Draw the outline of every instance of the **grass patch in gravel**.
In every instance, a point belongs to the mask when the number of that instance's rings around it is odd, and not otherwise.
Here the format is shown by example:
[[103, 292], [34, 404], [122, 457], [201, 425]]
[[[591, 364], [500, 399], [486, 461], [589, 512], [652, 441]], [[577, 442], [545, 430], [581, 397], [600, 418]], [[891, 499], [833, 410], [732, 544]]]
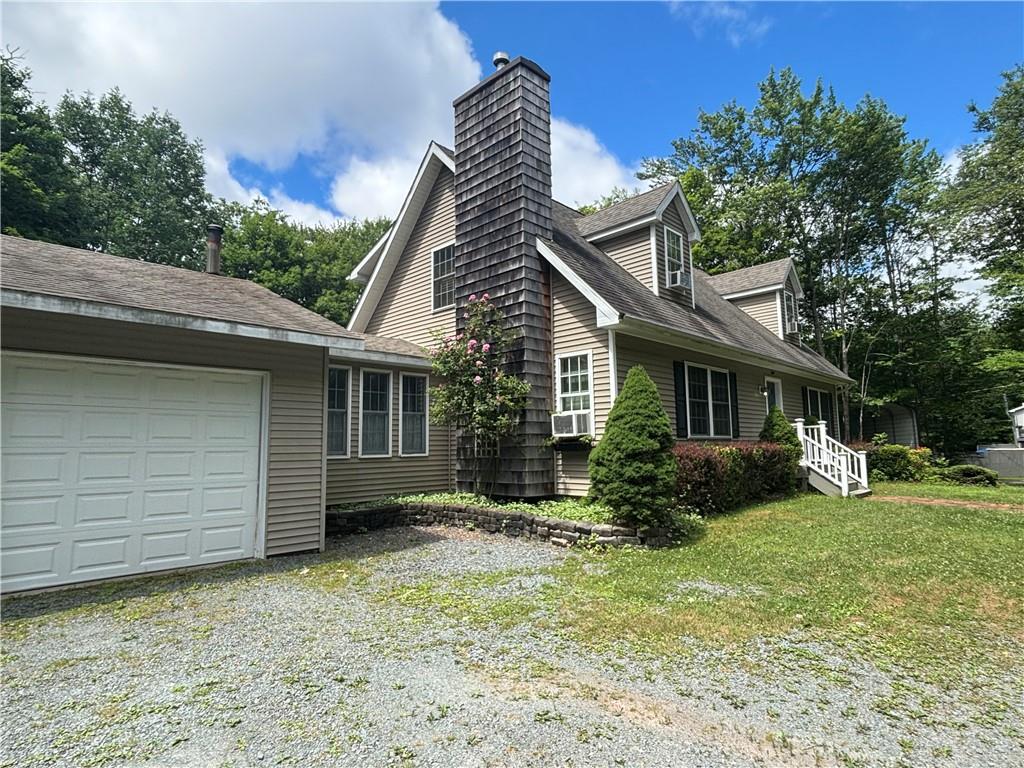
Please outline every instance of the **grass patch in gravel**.
[[994, 487], [988, 486], [969, 486], [941, 483], [880, 482], [872, 484], [872, 491], [879, 496], [913, 497], [933, 499], [944, 499], [990, 503], [1010, 504], [1024, 508], [1024, 486], [1014, 486], [1003, 484]]

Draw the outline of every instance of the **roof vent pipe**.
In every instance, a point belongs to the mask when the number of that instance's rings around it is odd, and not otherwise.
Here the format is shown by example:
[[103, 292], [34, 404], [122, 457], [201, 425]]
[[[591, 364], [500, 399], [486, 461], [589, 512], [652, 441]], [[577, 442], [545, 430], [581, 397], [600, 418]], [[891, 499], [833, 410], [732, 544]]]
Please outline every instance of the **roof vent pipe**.
[[510, 63], [509, 53], [502, 51], [497, 51], [492, 58], [492, 62], [496, 69], [499, 70]]
[[220, 224], [209, 224], [207, 230], [207, 255], [206, 272], [213, 274], [222, 274], [221, 251], [223, 228]]

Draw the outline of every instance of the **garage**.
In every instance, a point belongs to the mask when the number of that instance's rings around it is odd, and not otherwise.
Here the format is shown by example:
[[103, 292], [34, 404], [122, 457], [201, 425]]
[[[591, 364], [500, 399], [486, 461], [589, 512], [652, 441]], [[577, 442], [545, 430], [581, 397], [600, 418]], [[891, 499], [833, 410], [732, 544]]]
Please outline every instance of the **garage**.
[[261, 478], [265, 477], [267, 375], [262, 372], [151, 364], [103, 359], [6, 351], [2, 356], [2, 519], [0, 567], [4, 592], [235, 560], [261, 555], [265, 494]]

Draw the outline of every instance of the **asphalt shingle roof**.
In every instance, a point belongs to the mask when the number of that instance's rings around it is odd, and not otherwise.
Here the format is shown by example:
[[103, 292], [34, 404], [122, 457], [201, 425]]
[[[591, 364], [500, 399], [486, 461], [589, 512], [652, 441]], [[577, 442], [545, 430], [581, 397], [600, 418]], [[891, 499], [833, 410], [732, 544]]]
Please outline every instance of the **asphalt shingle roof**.
[[245, 324], [349, 339], [358, 337], [340, 326], [250, 281], [4, 235], [0, 237], [0, 286], [6, 289]]
[[578, 213], [556, 201], [553, 207], [554, 238], [546, 243], [576, 274], [580, 276], [621, 315], [776, 360], [812, 372], [835, 378], [848, 379], [839, 369], [811, 350], [785, 342], [723, 297], [712, 284], [709, 276], [701, 270], [694, 270], [695, 308], [685, 307], [668, 298], [657, 296], [604, 252], [584, 239], [578, 228], [580, 220]]
[[613, 228], [655, 213], [675, 183], [669, 182], [578, 219], [576, 223], [579, 233], [586, 237]]
[[708, 278], [711, 285], [722, 295], [727, 295], [785, 283], [792, 264], [791, 258], [786, 257], [778, 260], [714, 275]]

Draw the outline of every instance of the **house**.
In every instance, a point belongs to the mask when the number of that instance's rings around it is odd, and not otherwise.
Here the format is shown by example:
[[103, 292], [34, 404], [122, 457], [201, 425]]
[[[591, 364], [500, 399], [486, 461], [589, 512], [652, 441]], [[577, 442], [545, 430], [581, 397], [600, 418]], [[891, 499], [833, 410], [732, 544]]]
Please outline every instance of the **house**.
[[[531, 60], [497, 57], [498, 70], [455, 100], [455, 149], [431, 143], [394, 224], [350, 275], [366, 285], [347, 330], [253, 283], [220, 275], [220, 228], [211, 226], [205, 273], [4, 236], [0, 240], [0, 301], [2, 397], [2, 509], [0, 513], [0, 588], [13, 591], [323, 548], [326, 508], [398, 493], [446, 490], [464, 479], [457, 436], [429, 421], [430, 343], [434, 334], [457, 331], [461, 307], [472, 292], [490, 292], [520, 336], [511, 367], [533, 385], [516, 444], [503, 452], [494, 492], [525, 499], [588, 492], [587, 455], [581, 436], [599, 438], [627, 369], [642, 364], [655, 380], [679, 440], [756, 439], [769, 406], [778, 405], [800, 425], [810, 482], [825, 492], [845, 495], [867, 484], [864, 462], [829, 436], [837, 421], [837, 388], [852, 383], [844, 374], [800, 342], [797, 309], [803, 291], [789, 259], [712, 277], [693, 267], [689, 251], [701, 232], [677, 183], [667, 184], [586, 217], [551, 198], [549, 76]], [[552, 426], [564, 440], [552, 451]]]
[[2, 512], [0, 516], [0, 570], [4, 592], [323, 548], [325, 506], [374, 498], [386, 492], [448, 489], [453, 459], [448, 431], [427, 424], [429, 361], [421, 347], [408, 342], [351, 332], [249, 281], [221, 276], [219, 272], [219, 230], [211, 231], [208, 272], [198, 272], [5, 236], [0, 237], [0, 326], [2, 330]]
[[829, 424], [802, 432], [817, 448], [807, 455], [812, 477], [828, 492], [846, 493], [867, 486], [863, 460], [829, 437], [838, 421], [837, 388], [851, 385], [850, 378], [800, 341], [797, 307], [803, 293], [795, 266], [789, 258], [712, 277], [693, 266], [689, 248], [701, 238], [699, 228], [678, 183], [666, 184], [587, 216], [551, 198], [549, 76], [535, 62], [498, 54], [495, 72], [455, 100], [455, 149], [431, 142], [393, 225], [349, 276], [366, 284], [348, 329], [426, 345], [434, 334], [458, 332], [461, 308], [470, 294], [488, 291], [523, 338], [514, 366], [533, 386], [514, 457], [504, 458], [496, 484], [499, 494], [527, 498], [588, 492], [587, 450], [550, 450], [547, 441], [553, 432], [599, 439], [622, 380], [631, 366], [643, 365], [654, 380], [679, 439], [712, 440], [757, 439], [767, 408], [778, 404], [790, 418]]
[[1024, 402], [1019, 406], [1007, 411], [1012, 421], [1013, 439], [1019, 448], [1024, 448]]

